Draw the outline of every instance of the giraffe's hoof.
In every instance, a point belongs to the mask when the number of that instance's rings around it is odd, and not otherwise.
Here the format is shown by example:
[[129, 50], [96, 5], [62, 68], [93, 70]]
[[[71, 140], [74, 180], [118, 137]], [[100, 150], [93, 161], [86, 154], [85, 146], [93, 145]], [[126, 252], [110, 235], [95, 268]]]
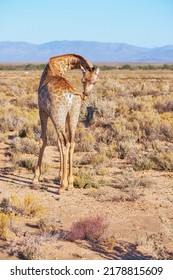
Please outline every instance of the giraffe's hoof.
[[32, 183], [32, 185], [38, 185], [39, 183], [39, 179], [35, 178], [33, 178]]
[[65, 193], [67, 189], [66, 189], [62, 187], [60, 187], [58, 193], [59, 195]]
[[69, 183], [68, 188], [68, 190], [73, 190], [74, 188], [73, 183]]

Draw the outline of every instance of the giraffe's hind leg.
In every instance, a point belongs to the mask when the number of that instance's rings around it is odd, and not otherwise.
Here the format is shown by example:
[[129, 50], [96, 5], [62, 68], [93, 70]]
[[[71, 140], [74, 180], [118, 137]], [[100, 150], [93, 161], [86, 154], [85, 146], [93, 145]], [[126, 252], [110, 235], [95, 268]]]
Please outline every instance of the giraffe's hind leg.
[[75, 103], [74, 102], [75, 106], [74, 105], [68, 115], [67, 122], [69, 134], [70, 147], [69, 150], [69, 167], [68, 184], [68, 189], [73, 188], [73, 183], [74, 179], [73, 172], [73, 157], [75, 145], [75, 133], [79, 117], [81, 102], [80, 98], [79, 100], [78, 98]]
[[41, 135], [39, 144], [40, 148], [38, 160], [35, 171], [33, 180], [33, 184], [37, 184], [40, 178], [41, 174], [41, 167], [43, 155], [45, 148], [47, 144], [47, 137], [46, 133], [47, 129], [48, 116], [46, 112], [42, 110], [39, 111], [39, 112], [41, 124]]
[[60, 150], [60, 174], [61, 178], [60, 183], [60, 188], [61, 190], [65, 189], [64, 190], [68, 188], [68, 183], [67, 174], [68, 176], [67, 165], [68, 161], [69, 147], [70, 146], [66, 133], [63, 131], [61, 131], [57, 133], [58, 135], [58, 143]]

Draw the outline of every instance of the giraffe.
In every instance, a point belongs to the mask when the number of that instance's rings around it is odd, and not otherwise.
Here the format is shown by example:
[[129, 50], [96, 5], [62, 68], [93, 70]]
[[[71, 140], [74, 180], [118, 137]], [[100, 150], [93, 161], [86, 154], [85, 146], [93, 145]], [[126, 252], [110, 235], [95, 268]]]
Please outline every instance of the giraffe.
[[[92, 64], [81, 56], [74, 54], [67, 54], [58, 56], [51, 57], [42, 74], [38, 90], [38, 103], [41, 126], [40, 148], [38, 160], [33, 179], [33, 184], [38, 184], [41, 174], [41, 165], [44, 151], [47, 144], [47, 138], [46, 134], [48, 118], [50, 118], [56, 130], [60, 155], [60, 189], [68, 189], [73, 187], [73, 156], [75, 144], [75, 133], [78, 121], [81, 105], [81, 101], [86, 99], [96, 81], [99, 72], [99, 68], [95, 69]], [[71, 69], [81, 69], [82, 73], [83, 93], [79, 93], [73, 85], [64, 77], [64, 73]]]

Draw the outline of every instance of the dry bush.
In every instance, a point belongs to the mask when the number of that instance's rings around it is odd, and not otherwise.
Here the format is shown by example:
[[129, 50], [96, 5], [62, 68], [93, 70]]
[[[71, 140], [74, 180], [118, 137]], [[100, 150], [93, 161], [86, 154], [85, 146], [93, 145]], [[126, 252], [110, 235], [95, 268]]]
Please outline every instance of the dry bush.
[[135, 141], [133, 139], [131, 140], [125, 140], [119, 141], [117, 146], [116, 150], [120, 159], [126, 159], [124, 158], [131, 159], [135, 157], [133, 156], [135, 156], [138, 151], [139, 153], [139, 149]]
[[108, 223], [103, 216], [99, 216], [86, 218], [85, 219], [81, 219], [80, 221], [73, 223], [69, 234], [69, 239], [74, 242], [74, 241], [79, 240], [86, 240], [94, 242], [98, 242], [102, 240], [108, 228]]
[[38, 239], [31, 236], [29, 236], [19, 245], [21, 246], [17, 246], [17, 248], [16, 253], [19, 258], [26, 260], [37, 260], [41, 258], [40, 247], [41, 244], [39, 240]]
[[10, 213], [11, 209], [10, 200], [9, 198], [3, 198], [1, 202], [0, 203], [0, 212], [7, 214]]
[[23, 202], [24, 210], [25, 215], [29, 216], [34, 217], [42, 215], [45, 211], [45, 207], [44, 206], [40, 201], [39, 197], [35, 195], [31, 194], [27, 194], [29, 195], [26, 195]]
[[97, 113], [97, 114], [99, 118], [103, 118], [105, 123], [110, 122], [111, 122], [113, 118], [114, 120], [115, 114], [115, 102], [113, 100], [109, 100], [106, 98], [102, 99], [98, 99], [96, 103], [95, 101], [95, 106]]
[[114, 183], [114, 187], [120, 189], [123, 193], [124, 194], [119, 197], [118, 198], [116, 197], [111, 200], [113, 201], [121, 202], [124, 201], [134, 201], [140, 197], [144, 195], [144, 191], [146, 187], [149, 187], [150, 183], [149, 181], [142, 177], [138, 177], [134, 171], [132, 170], [128, 170], [123, 172], [122, 173], [122, 174], [118, 176], [117, 177]]
[[78, 170], [77, 174], [74, 179], [74, 187], [79, 188], [84, 188], [97, 187], [97, 185], [94, 179], [94, 175], [92, 171], [88, 169], [84, 168], [82, 168]]
[[19, 198], [19, 196], [15, 194], [12, 194], [11, 197], [11, 206], [14, 212], [14, 213], [31, 217], [36, 217], [42, 215], [45, 211], [45, 207], [40, 201], [39, 197], [33, 194], [29, 194], [25, 196], [23, 200]]
[[158, 170], [171, 171], [172, 173], [173, 169], [173, 153], [165, 153], [159, 152], [154, 154], [153, 153], [152, 158], [151, 156], [153, 163], [154, 161], [155, 166]]
[[169, 101], [165, 103], [157, 102], [155, 105], [155, 110], [156, 108], [158, 112], [161, 113], [168, 112], [172, 112], [173, 110], [173, 101], [171, 101], [173, 100]]
[[154, 165], [151, 159], [147, 157], [144, 154], [143, 156], [141, 155], [136, 154], [136, 156], [134, 156], [131, 162], [132, 164], [133, 169], [136, 171], [145, 170], [149, 170], [153, 168], [154, 166]]
[[102, 150], [102, 152], [95, 153], [91, 155], [90, 160], [90, 162], [94, 168], [95, 167], [103, 166], [103, 164], [105, 164], [108, 159], [106, 155], [106, 152], [105, 154]]
[[6, 239], [8, 234], [10, 220], [9, 215], [4, 213], [0, 213], [0, 239]]
[[[32, 139], [25, 137], [27, 138], [16, 137], [16, 139], [15, 137], [11, 146], [11, 152], [14, 153], [18, 153], [33, 154], [37, 155], [38, 153], [38, 148], [39, 150], [38, 143], [33, 139]], [[24, 130], [23, 130], [20, 135], [24, 135]]]
[[37, 225], [39, 229], [40, 229], [42, 233], [45, 233], [50, 234], [50, 237], [54, 235], [55, 236], [58, 238], [59, 237], [59, 233], [60, 233], [57, 226], [60, 222], [61, 221], [57, 218], [55, 218], [48, 216], [50, 217], [42, 217], [38, 220]]
[[75, 151], [80, 152], [90, 152], [94, 150], [94, 146], [96, 142], [96, 140], [93, 134], [93, 133], [81, 126], [82, 127], [78, 127], [76, 131], [76, 135], [75, 142], [76, 142]]
[[21, 153], [13, 153], [12, 156], [13, 170], [18, 169], [20, 167], [25, 168], [29, 171], [35, 172], [34, 171], [36, 164], [36, 160], [37, 160], [36, 156], [29, 154], [29, 155]]
[[37, 223], [38, 228], [41, 229], [42, 232], [53, 232], [51, 231], [55, 230], [55, 225], [53, 221], [49, 218], [40, 218], [38, 222]]

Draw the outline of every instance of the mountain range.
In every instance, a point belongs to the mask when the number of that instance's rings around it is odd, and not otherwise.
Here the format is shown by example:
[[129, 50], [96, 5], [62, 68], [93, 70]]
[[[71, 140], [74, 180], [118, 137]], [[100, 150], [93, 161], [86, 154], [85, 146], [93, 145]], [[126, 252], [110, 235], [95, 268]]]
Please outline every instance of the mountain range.
[[66, 53], [75, 53], [80, 55], [93, 62], [136, 62], [145, 63], [149, 62], [158, 63], [169, 63], [173, 62], [173, 45], [169, 45], [155, 48], [150, 48], [138, 47], [131, 45], [123, 43], [106, 43], [90, 41], [69, 41], [66, 40], [62, 41], [54, 41], [41, 44], [33, 44], [25, 42], [12, 42], [10, 41], [0, 42], [0, 63], [33, 62], [47, 62], [51, 56], [54, 56]]

